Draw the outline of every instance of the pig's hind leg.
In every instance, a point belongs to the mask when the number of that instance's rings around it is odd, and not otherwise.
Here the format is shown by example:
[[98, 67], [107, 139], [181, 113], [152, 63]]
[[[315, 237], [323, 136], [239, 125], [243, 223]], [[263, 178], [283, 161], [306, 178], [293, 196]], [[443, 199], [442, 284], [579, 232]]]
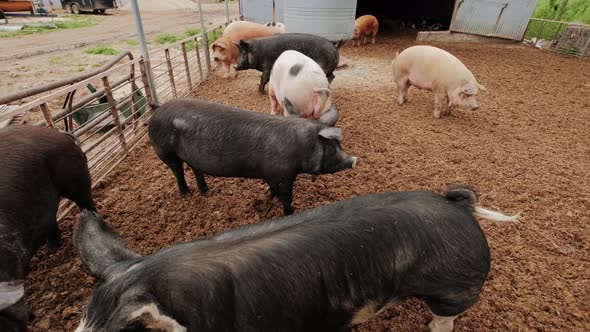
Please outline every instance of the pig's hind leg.
[[259, 88], [259, 92], [262, 94], [266, 93], [265, 92], [265, 85], [269, 82], [270, 78], [270, 71], [263, 71], [260, 82]]
[[175, 176], [177, 181], [178, 188], [182, 195], [187, 195], [190, 191], [186, 182], [184, 174], [183, 161], [179, 159], [178, 160], [167, 162], [165, 162], [167, 166], [171, 169]]
[[277, 115], [277, 109], [279, 108], [279, 104], [275, 94], [274, 89], [270, 88], [269, 89], [269, 98], [271, 106], [271, 115]]
[[198, 170], [191, 166], [191, 168], [196, 178], [198, 188], [202, 194], [206, 194], [209, 190], [203, 173], [198, 171]]
[[407, 101], [407, 92], [410, 86], [409, 79], [407, 76], [396, 80], [396, 84], [398, 89], [398, 93], [397, 102], [399, 105], [403, 105], [404, 102]]

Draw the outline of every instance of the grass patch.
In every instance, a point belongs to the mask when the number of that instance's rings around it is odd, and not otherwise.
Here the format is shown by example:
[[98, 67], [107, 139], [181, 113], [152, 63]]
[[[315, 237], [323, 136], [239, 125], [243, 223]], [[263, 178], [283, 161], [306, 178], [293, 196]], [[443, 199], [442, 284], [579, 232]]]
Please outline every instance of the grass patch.
[[91, 48], [88, 49], [84, 52], [88, 54], [103, 55], [115, 55], [119, 53], [118, 51], [106, 45], [98, 45], [98, 46]]
[[97, 23], [97, 20], [90, 16], [85, 16], [73, 15], [68, 17], [68, 21], [59, 21], [55, 23], [58, 29], [71, 29], [87, 27], [91, 26]]
[[163, 34], [156, 37], [155, 42], [159, 44], [164, 44], [173, 43], [179, 40], [180, 39], [178, 36], [170, 34]]
[[185, 34], [188, 36], [194, 36], [198, 34], [200, 34], [201, 30], [202, 29], [196, 28], [192, 28], [194, 29], [189, 29], [185, 31]]
[[565, 6], [562, 6], [566, 3], [562, 0], [538, 0], [538, 2], [533, 13], [533, 17], [538, 18], [550, 19], [552, 20], [557, 19], [568, 22], [578, 21], [590, 24], [590, 1], [586, 0], [569, 0]]
[[139, 45], [139, 41], [132, 39], [128, 39], [130, 40], [126, 40], [125, 43], [129, 46], [137, 46]]
[[[193, 51], [195, 48], [195, 44], [194, 40], [191, 40], [186, 42], [186, 50], [189, 51]], [[210, 44], [214, 41], [214, 37], [216, 36], [213, 31], [210, 31], [207, 36], [208, 36], [209, 44]], [[193, 29], [195, 30], [199, 30], [199, 31], [194, 34], [193, 34], [189, 36], [194, 36], [199, 35], [200, 37], [200, 31], [199, 29]], [[201, 42], [199, 46], [202, 49], [204, 47], [203, 42]], [[181, 46], [178, 47], [181, 49]], [[220, 33], [216, 34], [219, 35], [219, 34]], [[187, 33], [188, 35], [188, 30]]]
[[52, 27], [44, 26], [30, 26], [24, 25], [22, 29], [18, 31], [0, 32], [0, 38], [18, 37], [19, 36], [27, 35], [65, 29], [71, 29], [87, 27], [94, 25], [99, 21], [95, 18], [88, 16], [81, 17], [71, 15], [73, 16], [67, 16], [68, 20], [64, 21], [56, 21], [55, 24], [56, 28]]

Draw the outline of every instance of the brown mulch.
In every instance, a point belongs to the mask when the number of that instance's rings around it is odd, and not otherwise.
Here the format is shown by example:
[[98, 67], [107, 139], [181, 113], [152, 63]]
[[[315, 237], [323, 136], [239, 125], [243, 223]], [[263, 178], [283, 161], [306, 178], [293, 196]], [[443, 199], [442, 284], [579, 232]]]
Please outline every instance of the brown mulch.
[[[451, 117], [433, 119], [433, 95], [426, 91], [410, 90], [409, 101], [403, 108], [394, 103], [395, 94], [390, 65], [394, 53], [414, 43], [409, 37], [378, 36], [376, 45], [342, 48], [349, 65], [337, 71], [332, 87], [342, 117], [338, 125], [344, 132], [343, 148], [360, 158], [356, 169], [319, 177], [314, 184], [308, 175], [300, 176], [295, 186], [294, 207], [298, 211], [355, 196], [375, 192], [423, 189], [442, 191], [451, 183], [468, 183], [479, 190], [482, 205], [509, 213], [522, 212], [522, 224], [499, 224], [484, 220], [479, 221], [487, 235], [492, 254], [492, 270], [479, 302], [456, 320], [456, 331], [587, 331], [590, 308], [590, 117], [590, 63], [557, 55], [520, 44], [453, 44], [439, 45], [459, 57], [490, 92], [479, 95], [480, 109], [475, 112], [453, 110]], [[267, 188], [259, 180], [208, 178], [210, 192], [206, 198], [195, 191], [187, 199], [179, 196], [172, 173], [158, 160], [148, 143], [143, 143], [95, 191], [98, 208], [134, 250], [146, 255], [168, 246], [281, 215], [282, 210], [278, 201], [268, 213], [263, 198]], [[36, 315], [31, 331], [74, 331], [91, 293], [94, 282], [82, 269], [71, 242], [73, 216], [59, 225], [63, 232], [63, 246], [52, 255], [42, 248], [35, 258], [27, 287], [28, 304]], [[217, 70], [212, 78], [196, 90], [194, 96], [263, 112], [269, 112], [268, 96], [257, 93], [258, 71], [241, 72], [237, 78], [224, 79], [222, 70]], [[426, 331], [430, 316], [423, 303], [413, 300], [396, 305], [363, 325], [356, 331]], [[194, 176], [188, 172], [189, 185], [196, 190]]]

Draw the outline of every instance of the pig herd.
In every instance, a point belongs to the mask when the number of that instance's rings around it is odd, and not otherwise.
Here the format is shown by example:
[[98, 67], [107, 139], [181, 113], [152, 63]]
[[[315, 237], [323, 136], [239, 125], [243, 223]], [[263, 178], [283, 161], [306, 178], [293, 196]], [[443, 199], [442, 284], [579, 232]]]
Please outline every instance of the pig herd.
[[[82, 211], [75, 225], [73, 240], [83, 266], [97, 281], [77, 331], [348, 331], [389, 306], [411, 297], [423, 300], [432, 313], [431, 331], [452, 331], [454, 319], [477, 301], [490, 269], [490, 250], [475, 215], [493, 220], [517, 222], [517, 218], [479, 207], [476, 192], [465, 186], [449, 187], [444, 195], [428, 191], [391, 192], [361, 196], [293, 214], [293, 184], [299, 174], [328, 174], [354, 168], [358, 159], [344, 151], [340, 143], [344, 134], [335, 126], [339, 116], [329, 88], [339, 61], [337, 46], [318, 36], [285, 33], [284, 24], [230, 23], [221, 38], [212, 45], [215, 60], [223, 63], [229, 76], [232, 64], [236, 70], [255, 69], [263, 72], [258, 91], [264, 92], [267, 82], [272, 114], [249, 111], [208, 101], [188, 98], [171, 100], [155, 110], [148, 126], [149, 140], [157, 156], [172, 170], [181, 195], [191, 192], [184, 176], [186, 163], [195, 175], [198, 191], [208, 193], [207, 176], [259, 178], [269, 185], [269, 199], [277, 197], [282, 205], [285, 217], [227, 231], [211, 237], [172, 246], [145, 257], [127, 248], [121, 236], [98, 214], [92, 197], [90, 176], [85, 156], [74, 136], [49, 128], [14, 126], [0, 130], [0, 331], [26, 331], [31, 315], [25, 304], [25, 283], [33, 255], [45, 242], [49, 250], [55, 250], [61, 242], [56, 217], [61, 196], [73, 200]], [[398, 101], [402, 105], [409, 85], [434, 91], [436, 118], [456, 104], [476, 110], [475, 94], [484, 88], [458, 59], [441, 49], [417, 45], [401, 52], [393, 60], [393, 76], [399, 90]], [[354, 42], [370, 37], [374, 43], [379, 24], [374, 17], [361, 17], [355, 28]]]

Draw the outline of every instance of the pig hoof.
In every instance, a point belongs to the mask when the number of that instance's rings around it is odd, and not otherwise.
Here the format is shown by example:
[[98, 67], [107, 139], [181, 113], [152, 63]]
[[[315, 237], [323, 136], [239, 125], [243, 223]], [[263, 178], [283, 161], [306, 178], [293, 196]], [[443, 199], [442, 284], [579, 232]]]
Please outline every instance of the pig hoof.
[[397, 101], [399, 105], [403, 105], [403, 104], [405, 100], [402, 96], [400, 99], [399, 97]]
[[181, 189], [180, 192], [181, 196], [184, 197], [188, 196], [190, 193], [190, 189], [188, 188], [184, 188], [186, 189]]

